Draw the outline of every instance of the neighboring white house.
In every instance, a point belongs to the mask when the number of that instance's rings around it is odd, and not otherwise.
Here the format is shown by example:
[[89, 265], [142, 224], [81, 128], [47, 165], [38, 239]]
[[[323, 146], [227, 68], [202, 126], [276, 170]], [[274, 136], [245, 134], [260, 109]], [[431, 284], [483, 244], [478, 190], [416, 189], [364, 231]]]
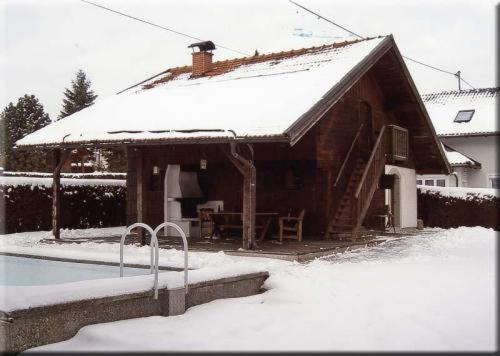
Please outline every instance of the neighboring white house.
[[440, 186], [455, 186], [479, 188], [500, 188], [500, 169], [497, 158], [498, 142], [500, 133], [496, 108], [497, 106], [500, 87], [455, 91], [448, 91], [421, 95], [424, 103], [435, 128], [437, 134], [443, 144], [447, 158], [453, 169], [453, 174], [448, 176], [444, 175], [425, 175], [417, 176], [417, 184]]

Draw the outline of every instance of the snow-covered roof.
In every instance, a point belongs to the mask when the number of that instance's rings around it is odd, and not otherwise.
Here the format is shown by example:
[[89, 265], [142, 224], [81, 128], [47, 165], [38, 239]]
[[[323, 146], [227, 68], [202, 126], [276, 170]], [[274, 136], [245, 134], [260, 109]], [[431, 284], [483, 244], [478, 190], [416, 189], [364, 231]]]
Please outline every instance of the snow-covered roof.
[[120, 94], [97, 100], [95, 104], [72, 115], [51, 124], [17, 141], [17, 146], [31, 146], [148, 141], [209, 140], [226, 140], [231, 137], [250, 138], [287, 138], [287, 130], [306, 114], [363, 61], [377, 50], [388, 36], [340, 43], [268, 55], [263, 55], [228, 61], [214, 62], [215, 72], [199, 77], [191, 77], [191, 67], [183, 67], [165, 71], [159, 76]]
[[[439, 136], [475, 135], [488, 134], [495, 134], [499, 132], [498, 122], [496, 114], [496, 107], [498, 100], [500, 88], [489, 88], [455, 91], [448, 91], [421, 95], [424, 103], [438, 135]], [[466, 110], [475, 110], [469, 122], [454, 122], [458, 112]]]
[[480, 168], [481, 166], [480, 162], [477, 161], [451, 148], [443, 144], [443, 149], [450, 165], [455, 167], [464, 166], [475, 167]]

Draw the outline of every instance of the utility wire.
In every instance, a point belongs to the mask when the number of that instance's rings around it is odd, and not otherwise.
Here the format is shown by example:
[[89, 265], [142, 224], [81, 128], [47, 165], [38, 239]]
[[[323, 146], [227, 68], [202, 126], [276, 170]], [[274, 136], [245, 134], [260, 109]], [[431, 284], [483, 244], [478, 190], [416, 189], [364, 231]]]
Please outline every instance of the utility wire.
[[452, 73], [452, 72], [435, 67], [416, 60], [403, 55], [401, 56], [406, 59], [422, 65], [442, 72], [445, 73], [456, 76], [456, 73]]
[[[365, 39], [366, 38], [336, 23], [307, 8], [303, 6], [292, 0], [288, 0], [293, 4], [316, 16], [320, 19], [322, 19], [328, 22], [361, 39]], [[455, 73], [429, 65], [411, 58], [406, 56], [401, 56], [408, 60], [419, 64], [435, 70], [443, 72], [454, 76], [465, 83], [473, 89], [477, 89], [476, 88], [463, 79], [459, 74], [459, 72]]]
[[[140, 18], [103, 6], [86, 0], [79, 0], [82, 2], [102, 9], [118, 14], [137, 21], [171, 32], [185, 37], [199, 41], [204, 41], [203, 39], [196, 37], [190, 35], [173, 29], [162, 26]], [[249, 54], [217, 44], [217, 47], [225, 49], [242, 55], [249, 56]]]
[[312, 11], [313, 10], [308, 9], [301, 5], [291, 0], [289, 0], [290, 2], [299, 7], [315, 15], [319, 18], [324, 20], [352, 34], [362, 39], [366, 39], [365, 38], [359, 35], [340, 25], [324, 17], [317, 13]]

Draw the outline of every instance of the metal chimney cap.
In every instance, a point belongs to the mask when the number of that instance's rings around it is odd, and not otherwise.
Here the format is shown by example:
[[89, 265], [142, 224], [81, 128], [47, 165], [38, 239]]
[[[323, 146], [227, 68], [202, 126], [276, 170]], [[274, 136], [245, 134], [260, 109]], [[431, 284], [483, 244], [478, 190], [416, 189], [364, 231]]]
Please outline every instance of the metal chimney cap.
[[188, 48], [191, 48], [198, 47], [199, 51], [201, 52], [214, 50], [216, 49], [215, 44], [211, 41], [204, 41], [202, 42], [194, 43], [188, 46]]

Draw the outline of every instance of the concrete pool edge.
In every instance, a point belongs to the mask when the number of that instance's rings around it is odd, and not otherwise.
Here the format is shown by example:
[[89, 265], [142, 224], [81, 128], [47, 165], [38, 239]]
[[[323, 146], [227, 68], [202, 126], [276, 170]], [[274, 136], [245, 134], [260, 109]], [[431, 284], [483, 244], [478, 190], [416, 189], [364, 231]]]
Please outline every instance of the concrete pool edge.
[[157, 315], [165, 316], [182, 314], [186, 308], [212, 301], [217, 299], [243, 297], [261, 293], [263, 283], [269, 276], [269, 272], [256, 272], [194, 283], [189, 285], [189, 293], [185, 296], [183, 288], [160, 288], [158, 300], [153, 300], [153, 291], [147, 291], [97, 298], [91, 298], [75, 301], [10, 311], [7, 315], [12, 318], [13, 322], [0, 322], [0, 352], [18, 352], [35, 347], [66, 340], [74, 336], [79, 329], [87, 325]]

